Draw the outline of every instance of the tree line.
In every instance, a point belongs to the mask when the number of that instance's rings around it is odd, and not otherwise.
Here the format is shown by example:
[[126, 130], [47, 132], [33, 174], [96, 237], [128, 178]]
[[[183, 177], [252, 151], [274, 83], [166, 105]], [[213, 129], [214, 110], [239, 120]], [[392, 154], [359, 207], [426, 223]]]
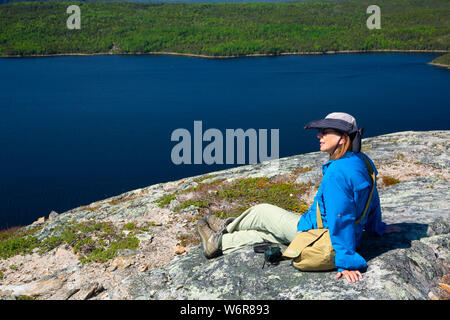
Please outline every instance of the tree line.
[[[442, 0], [380, 0], [376, 2], [381, 9], [381, 29], [368, 30], [366, 23], [369, 16], [365, 11], [372, 1], [358, 0], [343, 1], [270, 3], [175, 4], [171, 3], [89, 2], [19, 2], [0, 5], [0, 55], [25, 55], [73, 53], [98, 53], [111, 52], [124, 53], [173, 52], [214, 56], [235, 56], [251, 54], [275, 54], [291, 52], [321, 52], [326, 51], [394, 49], [403, 50], [449, 50], [450, 36], [450, 2]], [[69, 16], [66, 12], [67, 6], [77, 4], [81, 12], [81, 30], [69, 30], [65, 24]]]

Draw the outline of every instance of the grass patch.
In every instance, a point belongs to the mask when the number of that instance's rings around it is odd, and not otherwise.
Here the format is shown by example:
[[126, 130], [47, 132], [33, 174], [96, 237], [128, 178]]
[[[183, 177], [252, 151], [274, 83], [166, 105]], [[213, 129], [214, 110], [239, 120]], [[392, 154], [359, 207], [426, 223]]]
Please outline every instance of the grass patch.
[[240, 205], [245, 207], [253, 205], [257, 203], [269, 203], [294, 212], [300, 212], [305, 211], [308, 209], [303, 210], [306, 205], [305, 203], [298, 200], [297, 196], [301, 195], [305, 190], [305, 186], [302, 184], [298, 184], [290, 182], [279, 182], [275, 183], [264, 176], [263, 178], [255, 178], [239, 179], [235, 181], [230, 185], [219, 191], [217, 195], [218, 199], [224, 199], [230, 202], [238, 202]]
[[135, 199], [139, 197], [136, 195], [126, 195], [128, 196], [123, 196], [125, 197], [115, 199], [108, 202], [111, 205], [118, 205]]
[[159, 204], [157, 205], [162, 208], [169, 204], [170, 202], [176, 198], [176, 194], [169, 194], [162, 196], [159, 200], [155, 201]]
[[[138, 227], [135, 223], [131, 222], [127, 223], [121, 227], [116, 227], [110, 222], [104, 222], [89, 221], [77, 223], [69, 223], [63, 226], [56, 227], [50, 236], [41, 241], [36, 238], [35, 234], [41, 227], [27, 230], [18, 227], [0, 231], [0, 259], [6, 259], [19, 254], [24, 255], [32, 253], [35, 248], [39, 254], [44, 254], [62, 245], [67, 245], [73, 248], [74, 255], [76, 253], [82, 263], [95, 262], [101, 263], [116, 257], [118, 250], [127, 249], [136, 249], [140, 242], [136, 235], [140, 233], [148, 231], [150, 227], [159, 225], [153, 221], [146, 225]], [[0, 273], [0, 280], [4, 275]], [[17, 268], [15, 265], [10, 268]]]
[[237, 207], [232, 208], [225, 210], [219, 210], [213, 213], [216, 215], [216, 216], [222, 219], [225, 219], [231, 217], [236, 217], [238, 216], [249, 208], [251, 207], [249, 206], [239, 206]]
[[209, 200], [202, 200], [204, 201], [198, 200], [188, 200], [183, 202], [182, 202], [180, 206], [179, 206], [174, 210], [177, 212], [180, 210], [185, 209], [191, 206], [197, 207], [200, 208], [208, 208], [210, 203]]
[[200, 243], [200, 240], [196, 233], [192, 234], [181, 234], [177, 236], [177, 240], [179, 241], [181, 246], [185, 247], [190, 246], [194, 246]]
[[271, 179], [265, 177], [259, 178], [243, 178], [228, 182], [224, 180], [219, 180], [208, 183], [200, 183], [195, 187], [187, 189], [161, 197], [158, 202], [161, 207], [167, 206], [172, 200], [177, 199], [181, 204], [173, 211], [177, 212], [188, 207], [193, 205], [199, 209], [201, 216], [206, 212], [214, 214], [221, 218], [239, 215], [248, 208], [259, 203], [269, 203], [290, 211], [301, 213], [305, 212], [308, 208], [307, 204], [299, 199], [310, 186], [309, 184], [301, 184], [293, 182], [298, 174], [309, 171], [313, 168], [299, 168], [286, 177], [281, 182], [278, 176]]
[[207, 174], [205, 175], [200, 177], [196, 179], [194, 179], [194, 182], [199, 183], [204, 182], [202, 181], [206, 180], [210, 178], [212, 178], [216, 175]]
[[34, 297], [25, 295], [22, 295], [18, 297], [17, 296], [16, 300], [21, 300], [19, 301], [28, 300], [38, 300]]
[[304, 173], [308, 172], [314, 169], [314, 167], [312, 166], [308, 167], [305, 167], [297, 168], [291, 171], [291, 174], [297, 176]]
[[123, 230], [133, 231], [134, 230], [137, 228], [135, 223], [131, 222], [128, 222], [130, 223], [126, 223], [123, 227]]
[[38, 228], [31, 230], [24, 230], [24, 228], [19, 228], [18, 227], [0, 231], [0, 258], [5, 259], [20, 254], [31, 254], [34, 249], [40, 245], [39, 241], [33, 234], [39, 230]]
[[[135, 236], [139, 231], [133, 223], [128, 223], [123, 226], [121, 230], [109, 222], [103, 222], [87, 221], [89, 222], [73, 223], [56, 229], [52, 235], [44, 240], [39, 247], [41, 254], [49, 251], [64, 244], [73, 248], [74, 255], [76, 253], [82, 263], [95, 262], [101, 263], [117, 257], [117, 251], [123, 249], [136, 249], [139, 245], [139, 240]], [[132, 231], [126, 235], [123, 230]]]

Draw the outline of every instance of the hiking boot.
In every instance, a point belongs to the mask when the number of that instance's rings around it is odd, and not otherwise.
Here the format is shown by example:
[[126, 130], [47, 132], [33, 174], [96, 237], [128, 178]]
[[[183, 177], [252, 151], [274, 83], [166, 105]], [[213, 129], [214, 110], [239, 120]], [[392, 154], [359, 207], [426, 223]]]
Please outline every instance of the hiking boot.
[[211, 214], [207, 214], [209, 215], [206, 215], [204, 219], [205, 219], [209, 226], [214, 232], [218, 232], [222, 234], [226, 233], [227, 231], [226, 229], [227, 225], [231, 223], [235, 218], [236, 217], [232, 217], [225, 219], [221, 219], [217, 217], [218, 216]]
[[197, 225], [197, 231], [200, 236], [202, 242], [203, 252], [206, 258], [211, 259], [222, 255], [221, 244], [221, 238], [222, 234], [213, 231], [208, 225], [205, 219], [199, 219]]

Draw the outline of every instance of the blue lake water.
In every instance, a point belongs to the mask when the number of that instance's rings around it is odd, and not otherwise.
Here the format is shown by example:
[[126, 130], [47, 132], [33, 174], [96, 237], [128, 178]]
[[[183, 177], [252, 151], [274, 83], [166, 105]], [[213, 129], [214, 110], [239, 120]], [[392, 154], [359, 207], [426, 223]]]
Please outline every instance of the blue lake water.
[[174, 165], [171, 160], [171, 150], [177, 144], [169, 139], [176, 128], [185, 128], [193, 134], [194, 120], [202, 120], [203, 130], [216, 127], [225, 135], [225, 129], [279, 129], [279, 151], [281, 157], [319, 150], [315, 132], [302, 130], [303, 125], [310, 120], [321, 118], [331, 111], [343, 111], [353, 114], [361, 127], [366, 127], [365, 137], [405, 130], [424, 130], [449, 129], [450, 108], [450, 71], [426, 65], [438, 54], [353, 54], [269, 57], [229, 59], [206, 59], [176, 56], [79, 56], [0, 59], [0, 228], [29, 224], [41, 216], [48, 216], [51, 210], [61, 212], [141, 187], [232, 167], [237, 165]]

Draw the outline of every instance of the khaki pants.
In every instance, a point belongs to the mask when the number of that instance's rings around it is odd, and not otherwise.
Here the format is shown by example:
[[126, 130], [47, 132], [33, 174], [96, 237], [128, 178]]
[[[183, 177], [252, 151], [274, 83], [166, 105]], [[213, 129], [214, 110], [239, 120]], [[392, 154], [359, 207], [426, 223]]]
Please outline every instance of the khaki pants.
[[240, 216], [227, 226], [227, 232], [222, 237], [222, 251], [224, 255], [245, 246], [265, 242], [284, 244], [288, 245], [294, 238], [297, 232], [297, 226], [301, 215], [291, 212], [270, 204], [260, 204], [252, 207], [243, 212]]

